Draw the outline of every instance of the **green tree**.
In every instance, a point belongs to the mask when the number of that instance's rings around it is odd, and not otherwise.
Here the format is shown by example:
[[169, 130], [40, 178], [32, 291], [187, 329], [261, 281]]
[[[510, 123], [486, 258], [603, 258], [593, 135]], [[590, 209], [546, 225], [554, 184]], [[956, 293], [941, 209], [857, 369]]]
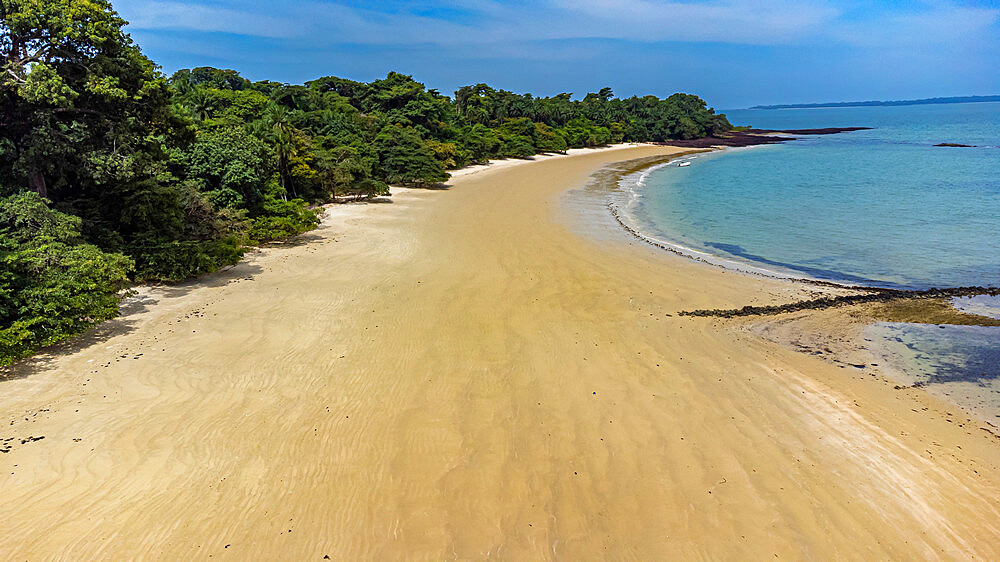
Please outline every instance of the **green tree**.
[[65, 198], [72, 189], [103, 180], [120, 180], [151, 172], [149, 154], [159, 151], [161, 143], [187, 135], [186, 126], [173, 115], [166, 82], [121, 29], [124, 23], [106, 0], [5, 0], [0, 3], [0, 56], [3, 60], [0, 90], [3, 107], [3, 126], [0, 130], [0, 172], [7, 185], [24, 185], [57, 201]]
[[498, 154], [503, 144], [493, 129], [491, 129], [480, 123], [476, 123], [463, 129], [459, 136], [460, 147], [464, 147], [472, 163], [483, 163], [487, 161]]
[[103, 252], [95, 246], [84, 243], [80, 230], [81, 219], [51, 210], [42, 198], [34, 192], [23, 192], [0, 199], [0, 365], [6, 365], [37, 350], [82, 332], [94, 324], [117, 316], [120, 293], [129, 283], [128, 274], [133, 267], [132, 259], [120, 254]]
[[292, 171], [292, 166], [291, 162], [295, 154], [296, 145], [295, 141], [296, 131], [291, 122], [288, 110], [282, 106], [272, 103], [265, 112], [264, 118], [259, 123], [256, 133], [268, 142], [277, 157], [277, 168], [279, 176], [280, 184], [286, 194], [291, 187], [293, 196], [298, 196], [291, 181]]
[[339, 193], [348, 192], [352, 187], [369, 178], [371, 171], [357, 149], [349, 146], [340, 145], [330, 149], [321, 149], [316, 151], [316, 167], [322, 190], [331, 199], [335, 199]]
[[178, 176], [194, 181], [196, 185], [221, 207], [258, 209], [262, 203], [264, 184], [274, 172], [271, 162], [270, 153], [264, 142], [241, 127], [231, 126], [213, 128], [198, 132], [196, 139], [186, 150], [178, 151], [174, 156], [172, 162]]
[[179, 86], [183, 89], [185, 83], [192, 87], [202, 86], [211, 88], [238, 91], [247, 89], [251, 87], [250, 81], [244, 78], [235, 70], [221, 69], [210, 67], [199, 67], [192, 69], [183, 69], [176, 72], [171, 76], [170, 81], [172, 85]]
[[540, 152], [554, 152], [561, 153], [566, 151], [568, 147], [566, 140], [562, 134], [543, 123], [534, 123], [535, 133], [534, 135], [536, 148]]
[[391, 123], [383, 128], [373, 142], [379, 159], [378, 170], [387, 183], [411, 184], [431, 184], [445, 181], [448, 177], [441, 162], [436, 158], [434, 152], [413, 128]]

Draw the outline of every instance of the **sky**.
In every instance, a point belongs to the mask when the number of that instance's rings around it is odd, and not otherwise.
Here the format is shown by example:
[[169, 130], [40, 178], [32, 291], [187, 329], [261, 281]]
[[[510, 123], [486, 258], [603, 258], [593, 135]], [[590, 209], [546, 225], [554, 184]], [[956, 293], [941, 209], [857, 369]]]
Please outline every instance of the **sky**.
[[120, 14], [129, 22], [128, 31], [145, 52], [169, 74], [181, 68], [208, 66], [235, 69], [249, 79], [299, 83], [328, 74], [367, 82], [400, 71], [448, 95], [460, 86], [484, 82], [498, 88], [544, 96], [571, 91], [576, 98], [610, 85], [618, 97], [652, 94], [662, 97], [678, 91], [698, 94], [716, 109], [741, 108], [759, 104], [800, 103], [1000, 94], [1000, 0], [852, 0], [838, 1], [816, 0], [543, 0], [536, 2], [479, 0], [362, 2], [350, 0], [111, 0]]

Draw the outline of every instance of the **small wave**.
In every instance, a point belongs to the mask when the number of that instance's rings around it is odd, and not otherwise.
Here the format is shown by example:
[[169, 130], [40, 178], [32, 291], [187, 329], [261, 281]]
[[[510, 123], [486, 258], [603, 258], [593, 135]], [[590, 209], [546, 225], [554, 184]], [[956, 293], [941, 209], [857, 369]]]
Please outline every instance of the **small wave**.
[[[872, 280], [857, 278], [846, 278], [840, 281], [824, 278], [811, 276], [790, 266], [788, 271], [784, 271], [762, 267], [750, 261], [741, 261], [730, 259], [676, 242], [658, 237], [644, 230], [633, 212], [650, 175], [659, 170], [676, 165], [694, 157], [689, 156], [661, 163], [620, 178], [617, 185], [618, 190], [610, 193], [607, 200], [607, 207], [617, 223], [633, 236], [653, 246], [690, 259], [725, 269], [771, 278], [805, 281], [810, 283], [825, 284], [849, 287], [860, 285], [878, 287], [883, 284]], [[721, 153], [733, 150], [747, 150], [759, 147], [731, 147], [717, 151]], [[615, 193], [620, 194], [621, 201], [616, 201]]]
[[609, 200], [607, 206], [611, 214], [618, 224], [633, 236], [640, 240], [653, 246], [693, 260], [730, 270], [772, 278], [802, 280], [819, 283], [829, 283], [829, 281], [817, 279], [813, 279], [772, 270], [733, 260], [729, 260], [713, 254], [695, 249], [675, 242], [662, 239], [641, 231], [630, 214], [623, 212], [613, 200]]

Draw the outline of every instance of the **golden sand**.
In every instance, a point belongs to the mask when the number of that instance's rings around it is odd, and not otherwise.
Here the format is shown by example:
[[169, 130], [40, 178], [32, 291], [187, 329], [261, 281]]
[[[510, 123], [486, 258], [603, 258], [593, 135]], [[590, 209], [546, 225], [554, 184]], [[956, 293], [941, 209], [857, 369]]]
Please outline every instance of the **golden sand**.
[[738, 322], [676, 316], [679, 310], [772, 303], [804, 296], [815, 289], [789, 282], [754, 278], [687, 261], [636, 242], [588, 240], [557, 219], [564, 190], [581, 184], [605, 163], [671, 152], [663, 146], [587, 152], [459, 175], [448, 190], [398, 190], [391, 203], [332, 207], [323, 226], [297, 244], [266, 248], [232, 270], [190, 284], [145, 290], [124, 316], [73, 347], [23, 365], [21, 378], [0, 384], [1, 439], [15, 438], [0, 459], [0, 559], [255, 559], [286, 560], [459, 559], [886, 559], [1000, 557], [1000, 444], [965, 418], [927, 411], [928, 398], [916, 391], [900, 394], [869, 373], [851, 371], [765, 341]]

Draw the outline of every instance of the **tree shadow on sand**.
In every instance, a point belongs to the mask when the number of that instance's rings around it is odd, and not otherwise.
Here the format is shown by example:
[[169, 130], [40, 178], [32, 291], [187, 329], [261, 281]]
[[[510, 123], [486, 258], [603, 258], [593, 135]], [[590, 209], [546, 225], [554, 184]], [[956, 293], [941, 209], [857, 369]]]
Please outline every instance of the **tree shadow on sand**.
[[260, 266], [244, 261], [234, 266], [177, 284], [165, 284], [152, 286], [145, 290], [140, 287], [140, 293], [124, 299], [119, 308], [120, 316], [92, 327], [78, 336], [42, 349], [37, 354], [6, 367], [0, 367], [0, 383], [25, 378], [53, 368], [60, 359], [82, 351], [94, 345], [102, 344], [113, 338], [134, 332], [142, 315], [161, 302], [183, 297], [193, 291], [204, 288], [222, 287], [236, 282], [251, 280], [263, 270]]
[[[271, 249], [294, 248], [306, 245], [328, 239], [328, 238], [314, 232], [310, 232], [286, 239], [268, 242], [259, 247], [263, 249]], [[238, 269], [244, 263], [242, 262], [232, 269]]]
[[262, 272], [263, 268], [257, 264], [251, 263], [245, 259], [238, 264], [189, 280], [173, 284], [162, 284], [151, 287], [151, 291], [168, 300], [182, 297], [196, 290], [207, 288], [217, 288], [240, 282], [253, 280], [254, 276]]
[[434, 191], [444, 191], [448, 190], [453, 186], [449, 183], [430, 183], [428, 184], [419, 184], [409, 185], [403, 186], [407, 189], [412, 189]]
[[352, 197], [339, 197], [331, 204], [342, 205], [354, 205], [377, 204], [390, 204], [394, 202], [389, 196], [382, 196], [378, 197], [375, 197], [368, 199], [363, 198], [359, 199]]
[[35, 355], [9, 366], [0, 368], [0, 383], [25, 378], [52, 368], [60, 358], [77, 353], [93, 345], [99, 344], [115, 337], [133, 332], [139, 315], [147, 311], [149, 307], [158, 301], [149, 297], [135, 296], [125, 300], [120, 307], [120, 316], [97, 325], [78, 336], [42, 349]]

